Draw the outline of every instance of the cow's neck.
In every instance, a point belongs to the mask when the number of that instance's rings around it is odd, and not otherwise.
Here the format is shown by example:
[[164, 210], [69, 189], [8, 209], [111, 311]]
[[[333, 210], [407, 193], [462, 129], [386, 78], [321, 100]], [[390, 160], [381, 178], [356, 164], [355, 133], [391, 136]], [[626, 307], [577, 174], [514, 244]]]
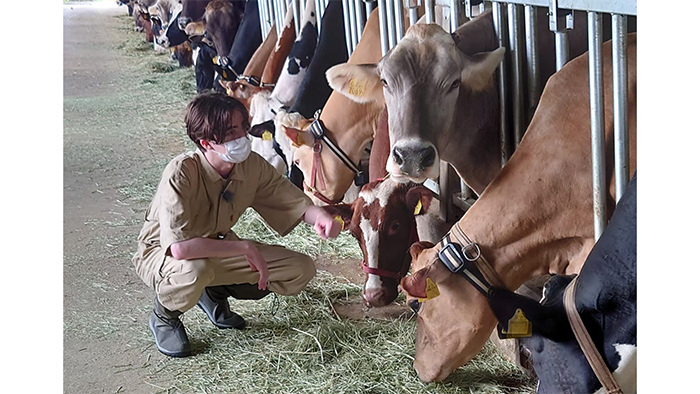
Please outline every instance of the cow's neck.
[[475, 92], [461, 89], [454, 117], [453, 126], [439, 148], [441, 153], [441, 159], [450, 163], [468, 186], [478, 194], [481, 195], [488, 184], [494, 179], [501, 169], [500, 141], [499, 128], [498, 95], [494, 84], [485, 91]]
[[[473, 190], [480, 195], [501, 169], [499, 122], [500, 117], [499, 110], [498, 91], [494, 80], [485, 91], [475, 92], [462, 88], [459, 95], [452, 128], [446, 133], [447, 137], [439, 147], [442, 159], [452, 164], [462, 180]], [[458, 38], [456, 45], [459, 50], [468, 55], [497, 49], [499, 45], [494, 27], [491, 11], [487, 11], [458, 28], [454, 35]]]
[[[536, 130], [529, 128], [528, 133], [533, 132], [522, 143], [504, 169], [458, 223], [463, 232], [480, 246], [483, 255], [495, 269], [507, 287], [513, 290], [534, 276], [550, 273], [565, 274], [578, 272], [594, 243], [591, 194], [590, 149], [579, 149], [590, 146], [590, 137], [561, 132], [535, 134]], [[574, 141], [582, 138], [586, 141]]]
[[[334, 92], [329, 98], [320, 117], [325, 126], [327, 135], [338, 147], [344, 151], [355, 164], [359, 164], [365, 147], [372, 140], [379, 116], [383, 107], [369, 104], [358, 104], [341, 95]], [[353, 181], [355, 174], [340, 161], [331, 151], [327, 150], [322, 156], [327, 188], [327, 198], [334, 200], [343, 196]], [[324, 119], [324, 113], [326, 109], [330, 114], [337, 114]]]

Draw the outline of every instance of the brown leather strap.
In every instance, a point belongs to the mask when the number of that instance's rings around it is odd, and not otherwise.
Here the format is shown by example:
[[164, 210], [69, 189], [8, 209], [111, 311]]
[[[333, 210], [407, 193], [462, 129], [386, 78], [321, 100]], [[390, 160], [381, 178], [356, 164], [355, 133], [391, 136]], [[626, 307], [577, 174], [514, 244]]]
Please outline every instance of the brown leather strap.
[[610, 372], [587, 331], [575, 306], [575, 299], [576, 285], [578, 281], [578, 276], [566, 287], [564, 294], [564, 304], [568, 319], [578, 343], [596, 376], [608, 394], [619, 394], [623, 393], [611, 372]]

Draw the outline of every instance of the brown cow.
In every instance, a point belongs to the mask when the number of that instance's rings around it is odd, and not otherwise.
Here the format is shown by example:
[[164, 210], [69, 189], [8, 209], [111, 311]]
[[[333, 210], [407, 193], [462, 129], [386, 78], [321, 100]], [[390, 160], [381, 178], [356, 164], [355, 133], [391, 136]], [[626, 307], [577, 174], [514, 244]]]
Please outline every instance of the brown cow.
[[[372, 307], [386, 306], [397, 298], [399, 281], [408, 271], [410, 267], [411, 257], [408, 251], [411, 244], [420, 240], [431, 240], [435, 242], [449, 229], [432, 226], [439, 215], [439, 205], [430, 190], [421, 185], [410, 182], [398, 182], [391, 178], [371, 182], [363, 186], [356, 200], [349, 204], [341, 204], [324, 206], [325, 210], [334, 216], [340, 216], [344, 222], [344, 228], [348, 230], [359, 243], [363, 256], [363, 269], [366, 275], [362, 291], [362, 298], [366, 306]], [[440, 235], [435, 237], [435, 231], [441, 231]]]
[[[535, 276], [549, 273], [562, 274], [577, 273], [594, 244], [592, 190], [590, 112], [588, 65], [588, 54], [570, 61], [564, 68], [549, 79], [531, 123], [519, 147], [501, 172], [450, 232], [451, 239], [463, 244], [462, 233], [479, 247], [472, 249], [487, 261], [504, 287], [513, 290]], [[441, 381], [456, 369], [470, 361], [482, 348], [497, 323], [485, 297], [459, 275], [452, 275], [438, 258], [439, 246], [429, 248], [416, 244], [412, 248], [414, 274], [402, 280], [402, 287], [409, 295], [408, 305], [419, 308], [414, 367], [423, 382]], [[613, 127], [611, 45], [608, 41], [603, 47], [604, 101], [605, 116], [604, 121], [607, 158], [608, 202], [612, 211], [614, 188], [612, 177]], [[636, 33], [628, 36], [628, 104], [630, 176], [636, 168]], [[427, 278], [437, 285], [440, 295], [419, 304], [413, 297], [426, 298]]]
[[[325, 127], [327, 136], [346, 151], [353, 163], [359, 163], [364, 149], [373, 138], [383, 107], [375, 107], [357, 103], [336, 92], [332, 92], [322, 110], [319, 118]], [[276, 138], [280, 140], [288, 137], [296, 147], [293, 160], [302, 171], [307, 184], [310, 185], [313, 163], [313, 147], [314, 139], [309, 130], [312, 120], [294, 118], [292, 122], [282, 119], [281, 124], [286, 133], [282, 134], [278, 128]], [[355, 174], [348, 168], [332, 153], [324, 151], [320, 158], [320, 165], [323, 169], [319, 174], [326, 186], [326, 191], [321, 190], [320, 194], [324, 195], [325, 200], [337, 202], [341, 201]], [[378, 61], [381, 57], [379, 34], [378, 10], [376, 8], [370, 15], [363, 31], [362, 38], [347, 63], [358, 64]], [[317, 205], [325, 204], [307, 188], [307, 192]], [[345, 183], [345, 188], [341, 190], [333, 186], [338, 181]], [[338, 192], [327, 193], [328, 190], [338, 190]]]

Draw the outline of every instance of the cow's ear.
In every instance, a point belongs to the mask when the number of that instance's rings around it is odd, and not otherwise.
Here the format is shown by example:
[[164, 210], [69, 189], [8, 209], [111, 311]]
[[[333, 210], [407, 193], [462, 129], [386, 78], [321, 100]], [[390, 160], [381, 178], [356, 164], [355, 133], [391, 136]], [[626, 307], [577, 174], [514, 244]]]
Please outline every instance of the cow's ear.
[[354, 204], [336, 204], [334, 205], [321, 206], [321, 208], [334, 218], [339, 217], [343, 222], [343, 230], [347, 230], [350, 225], [354, 211]]
[[[291, 141], [292, 146], [297, 147], [304, 145], [312, 146], [310, 135], [306, 132], [295, 128], [282, 125], [282, 127], [284, 130], [285, 134]], [[308, 134], [309, 138], [306, 137]]]
[[481, 91], [488, 87], [492, 80], [494, 72], [504, 58], [505, 52], [505, 47], [501, 47], [491, 52], [483, 52], [472, 55], [463, 55], [465, 63], [462, 70], [462, 85], [474, 91]]
[[[451, 273], [445, 268], [441, 262], [434, 260], [425, 267], [425, 268], [418, 270], [410, 275], [402, 278], [400, 285], [403, 291], [410, 297], [418, 298], [420, 302], [439, 296], [439, 284], [444, 282]], [[417, 248], [427, 253], [423, 248], [433, 244], [425, 242], [413, 243], [411, 249], [412, 256]]]
[[412, 188], [407, 192], [405, 200], [406, 204], [409, 209], [415, 216], [420, 215], [427, 213], [431, 203], [433, 200], [433, 195], [432, 191], [424, 186], [420, 185]]
[[275, 127], [274, 120], [270, 120], [265, 122], [258, 124], [252, 127], [251, 128], [248, 133], [252, 136], [260, 138], [264, 140], [274, 140], [274, 133]]
[[330, 87], [341, 94], [358, 103], [370, 103], [375, 102], [384, 105], [383, 86], [379, 77], [376, 64], [363, 64], [359, 65], [344, 63], [329, 68], [326, 73], [326, 77]]

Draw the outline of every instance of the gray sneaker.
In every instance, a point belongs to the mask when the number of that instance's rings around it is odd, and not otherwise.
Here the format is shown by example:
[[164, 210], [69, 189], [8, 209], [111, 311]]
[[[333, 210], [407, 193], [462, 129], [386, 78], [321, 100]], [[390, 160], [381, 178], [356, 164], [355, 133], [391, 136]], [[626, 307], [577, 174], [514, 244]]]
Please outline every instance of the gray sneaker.
[[158, 350], [164, 354], [173, 357], [186, 357], [192, 354], [189, 340], [186, 333], [184, 326], [178, 317], [183, 313], [176, 311], [170, 311], [163, 307], [156, 298], [154, 310], [151, 313], [149, 319], [149, 329], [153, 332]]
[[213, 324], [220, 329], [236, 328], [241, 330], [245, 325], [245, 320], [239, 315], [231, 311], [227, 298], [229, 293], [221, 286], [206, 287], [197, 305], [202, 309]]

